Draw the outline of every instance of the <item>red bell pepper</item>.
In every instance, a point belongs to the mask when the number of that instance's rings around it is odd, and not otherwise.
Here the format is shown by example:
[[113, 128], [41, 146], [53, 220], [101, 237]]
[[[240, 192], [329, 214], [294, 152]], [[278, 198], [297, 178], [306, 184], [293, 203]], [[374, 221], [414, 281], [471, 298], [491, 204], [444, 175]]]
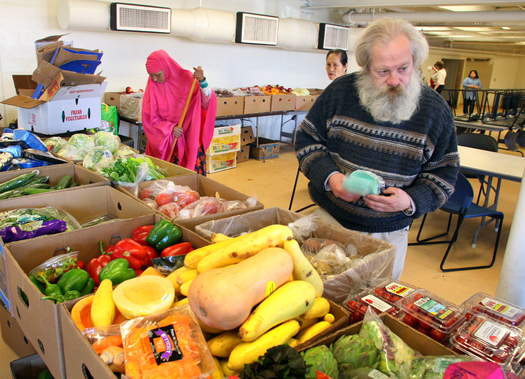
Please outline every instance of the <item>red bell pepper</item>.
[[99, 274], [103, 267], [105, 267], [108, 263], [112, 261], [112, 253], [109, 249], [114, 247], [112, 246], [108, 247], [105, 252], [103, 248], [103, 243], [101, 240], [99, 243], [101, 254], [98, 258], [94, 258], [90, 260], [86, 267], [86, 271], [88, 272], [90, 277], [95, 281], [96, 286], [100, 285]]
[[130, 238], [125, 238], [115, 244], [115, 249], [112, 255], [113, 259], [122, 258], [128, 260], [130, 264], [129, 267], [135, 270], [139, 270], [148, 265], [149, 259], [148, 253], [144, 250], [143, 246], [138, 243]]
[[139, 243], [139, 244], [149, 246], [146, 242], [145, 240], [148, 235], [150, 231], [154, 226], [155, 225], [144, 225], [136, 228], [132, 231], [132, 234], [131, 239]]
[[152, 264], [151, 260], [155, 258], [158, 258], [159, 256], [158, 252], [153, 248], [154, 247], [144, 245], [142, 246], [146, 253], [147, 253], [149, 258], [148, 262], [148, 266], [151, 266]]
[[183, 242], [168, 247], [164, 249], [161, 253], [161, 257], [167, 257], [172, 256], [185, 255], [192, 251], [193, 249], [191, 243], [187, 242]]
[[80, 269], [84, 269], [85, 267], [85, 262], [81, 260], [77, 260], [77, 267]]

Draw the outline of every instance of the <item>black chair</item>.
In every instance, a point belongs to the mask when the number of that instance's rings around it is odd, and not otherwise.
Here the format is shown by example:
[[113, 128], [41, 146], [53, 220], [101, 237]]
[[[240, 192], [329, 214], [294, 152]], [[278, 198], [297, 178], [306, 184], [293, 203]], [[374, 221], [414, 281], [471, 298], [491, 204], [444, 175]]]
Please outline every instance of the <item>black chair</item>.
[[[495, 261], [502, 229], [503, 213], [484, 207], [478, 205], [472, 202], [474, 194], [473, 188], [468, 180], [463, 174], [459, 173], [456, 183], [454, 192], [448, 200], [440, 209], [450, 214], [447, 229], [445, 233], [422, 239], [421, 234], [428, 214], [424, 214], [416, 239], [418, 243], [411, 243], [408, 245], [433, 244], [440, 244], [449, 243], [440, 265], [440, 269], [445, 272], [470, 270], [486, 268], [492, 267]], [[444, 265], [453, 245], [457, 240], [461, 226], [465, 219], [478, 218], [484, 217], [489, 217], [492, 219], [499, 220], [500, 225], [498, 230], [493, 254], [491, 262], [487, 265], [452, 268], [444, 268]], [[458, 216], [457, 225], [451, 240], [443, 240], [435, 241], [435, 239], [446, 236], [449, 233], [453, 214]]]
[[[457, 135], [457, 141], [459, 146], [462, 146], [480, 149], [494, 152], [498, 152], [499, 148], [497, 140], [493, 137], [489, 135], [482, 134], [476, 133], [462, 133]], [[478, 205], [482, 194], [486, 197], [486, 186], [491, 185], [493, 190], [497, 190], [492, 184], [492, 180], [483, 176], [485, 175], [476, 174], [462, 170], [459, 171], [468, 178], [477, 178], [480, 183], [480, 188], [476, 202]]]
[[[292, 208], [293, 202], [299, 176], [301, 171], [300, 172], [300, 167], [299, 165], [297, 172], [295, 180], [293, 189], [289, 206], [289, 209], [291, 212]], [[295, 211], [293, 211], [298, 213], [310, 208], [316, 205], [317, 204], [313, 203], [309, 205]]]

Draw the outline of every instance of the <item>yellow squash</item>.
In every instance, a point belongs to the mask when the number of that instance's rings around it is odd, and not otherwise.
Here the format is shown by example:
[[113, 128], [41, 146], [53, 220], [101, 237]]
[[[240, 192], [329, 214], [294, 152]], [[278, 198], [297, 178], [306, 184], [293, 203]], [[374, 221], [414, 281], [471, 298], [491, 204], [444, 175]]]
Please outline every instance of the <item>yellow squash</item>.
[[293, 274], [294, 280], [301, 280], [306, 281], [313, 285], [316, 291], [316, 296], [319, 297], [323, 295], [324, 287], [321, 277], [304, 255], [297, 241], [291, 237], [284, 243], [284, 248], [290, 255], [294, 263], [294, 267]]
[[91, 308], [91, 317], [94, 327], [111, 325], [114, 321], [116, 310], [112, 295], [113, 293], [112, 282], [108, 279], [104, 279], [100, 284], [95, 294]]

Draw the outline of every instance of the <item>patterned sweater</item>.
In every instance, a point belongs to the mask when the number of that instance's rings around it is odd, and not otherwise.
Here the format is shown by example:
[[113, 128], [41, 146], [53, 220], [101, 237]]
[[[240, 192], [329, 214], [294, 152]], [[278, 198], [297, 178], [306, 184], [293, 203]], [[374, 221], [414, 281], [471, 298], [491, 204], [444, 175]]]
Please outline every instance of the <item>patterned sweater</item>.
[[[354, 73], [339, 77], [329, 85], [314, 104], [297, 131], [295, 149], [301, 170], [310, 181], [309, 190], [311, 198], [347, 228], [364, 232], [388, 232], [398, 230], [410, 225], [414, 219], [439, 208], [453, 192], [459, 166], [456, 135], [452, 112], [442, 97], [428, 86], [423, 86], [417, 110], [409, 120], [396, 125], [388, 122], [376, 122], [360, 103], [355, 82], [358, 75]], [[398, 187], [407, 192], [416, 205], [415, 214], [409, 217], [403, 212], [380, 212], [370, 209], [361, 198], [351, 203], [341, 200], [325, 189], [325, 182], [332, 172], [350, 173], [358, 169], [370, 171], [382, 177], [387, 187]]]

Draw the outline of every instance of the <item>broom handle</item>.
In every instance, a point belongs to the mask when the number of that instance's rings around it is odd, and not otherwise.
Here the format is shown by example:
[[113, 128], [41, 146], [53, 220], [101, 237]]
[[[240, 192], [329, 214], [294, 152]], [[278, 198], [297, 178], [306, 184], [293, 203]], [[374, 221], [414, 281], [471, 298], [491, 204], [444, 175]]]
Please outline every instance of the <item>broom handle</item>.
[[[182, 127], [191, 99], [193, 93], [197, 82], [197, 78], [194, 78], [184, 107], [179, 121], [177, 125], [174, 126], [173, 130], [177, 127], [183, 128]], [[174, 138], [174, 140], [170, 156], [170, 160], [173, 155], [176, 145], [178, 138]]]

